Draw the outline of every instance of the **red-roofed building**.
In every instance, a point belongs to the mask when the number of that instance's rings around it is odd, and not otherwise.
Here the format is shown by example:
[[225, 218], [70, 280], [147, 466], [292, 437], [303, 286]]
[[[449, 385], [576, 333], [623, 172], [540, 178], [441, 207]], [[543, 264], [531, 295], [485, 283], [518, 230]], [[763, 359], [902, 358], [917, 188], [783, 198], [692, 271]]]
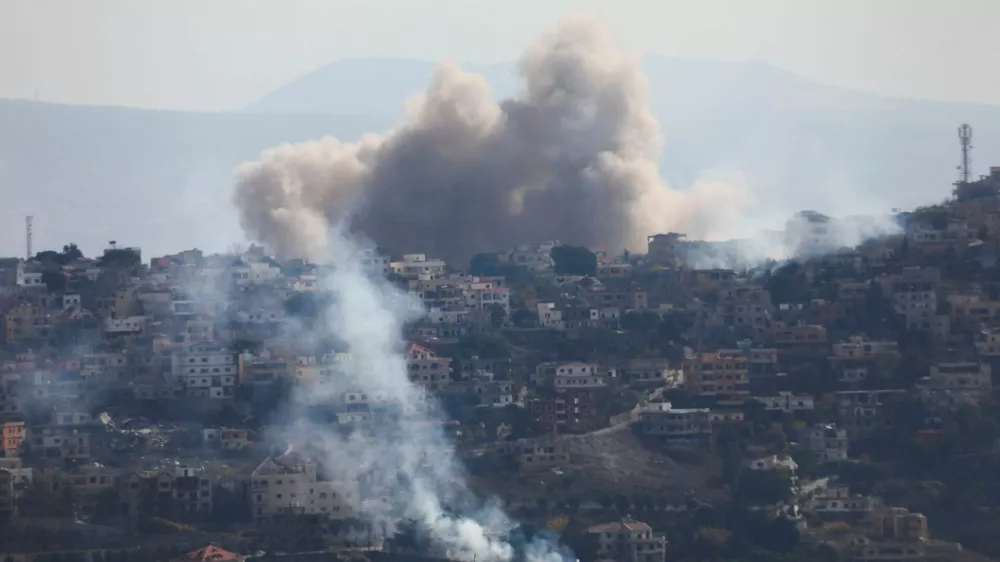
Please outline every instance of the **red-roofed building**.
[[231, 561], [241, 561], [246, 560], [244, 556], [231, 552], [211, 544], [207, 546], [172, 559], [171, 562], [194, 561], [210, 561], [214, 562]]
[[420, 384], [430, 390], [442, 390], [449, 384], [451, 371], [451, 358], [439, 357], [433, 351], [412, 343], [407, 352], [407, 370], [410, 381]]

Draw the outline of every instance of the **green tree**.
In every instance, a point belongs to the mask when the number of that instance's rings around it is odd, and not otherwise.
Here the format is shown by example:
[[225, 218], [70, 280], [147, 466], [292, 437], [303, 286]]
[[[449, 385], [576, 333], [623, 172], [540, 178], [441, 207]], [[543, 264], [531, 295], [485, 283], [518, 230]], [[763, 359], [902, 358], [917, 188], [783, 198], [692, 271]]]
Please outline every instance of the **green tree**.
[[657, 327], [660, 321], [659, 317], [656, 313], [648, 311], [631, 311], [624, 314], [621, 318], [621, 327], [626, 330], [633, 331], [643, 331], [641, 332], [651, 331]]
[[127, 248], [116, 248], [106, 250], [103, 255], [99, 260], [98, 265], [101, 267], [114, 267], [127, 269], [131, 269], [141, 265], [141, 256], [137, 251]]
[[562, 275], [571, 275], [596, 276], [597, 266], [597, 259], [595, 254], [584, 246], [574, 246], [562, 245], [553, 248], [550, 254], [554, 262], [555, 273]]
[[511, 316], [511, 320], [516, 327], [523, 328], [533, 327], [535, 323], [535, 315], [525, 309], [518, 309], [513, 312]]
[[71, 244], [64, 245], [61, 254], [62, 263], [64, 264], [72, 262], [85, 256], [75, 243], [69, 243]]
[[66, 290], [67, 282], [66, 276], [62, 271], [45, 269], [42, 273], [42, 281], [46, 286], [49, 293], [60, 293]]
[[478, 276], [493, 276], [497, 274], [499, 263], [499, 256], [495, 253], [480, 253], [473, 256], [470, 262], [470, 274]]
[[791, 501], [792, 495], [790, 475], [782, 470], [748, 470], [741, 471], [734, 496], [737, 501], [745, 505], [770, 505], [781, 502]]

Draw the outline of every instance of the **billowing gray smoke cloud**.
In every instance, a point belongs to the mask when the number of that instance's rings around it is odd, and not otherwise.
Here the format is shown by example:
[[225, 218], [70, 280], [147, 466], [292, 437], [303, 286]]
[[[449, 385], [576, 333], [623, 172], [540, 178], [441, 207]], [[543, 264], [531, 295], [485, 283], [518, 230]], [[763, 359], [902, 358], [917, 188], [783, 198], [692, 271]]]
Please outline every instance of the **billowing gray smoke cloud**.
[[245, 231], [283, 256], [324, 256], [318, 233], [343, 220], [395, 253], [418, 252], [460, 261], [479, 251], [507, 249], [518, 244], [554, 240], [609, 250], [644, 250], [647, 234], [679, 229], [693, 236], [713, 236], [713, 228], [747, 203], [743, 189], [722, 184], [699, 184], [686, 193], [671, 190], [661, 179], [657, 162], [662, 144], [658, 124], [649, 110], [647, 81], [636, 58], [621, 50], [601, 23], [583, 18], [570, 18], [536, 41], [519, 61], [525, 88], [519, 97], [496, 103], [485, 80], [448, 63], [440, 66], [424, 96], [413, 99], [408, 117], [396, 130], [347, 143], [331, 138], [271, 149], [240, 169], [236, 198]]

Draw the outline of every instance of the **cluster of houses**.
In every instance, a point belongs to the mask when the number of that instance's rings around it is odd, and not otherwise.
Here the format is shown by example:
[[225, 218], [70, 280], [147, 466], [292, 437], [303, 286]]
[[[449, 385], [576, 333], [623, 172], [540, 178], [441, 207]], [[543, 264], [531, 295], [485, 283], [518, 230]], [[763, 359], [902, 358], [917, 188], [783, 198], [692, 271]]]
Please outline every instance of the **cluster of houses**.
[[[803, 260], [788, 282], [809, 288], [807, 295], [779, 292], [769, 275], [691, 266], [693, 255], [722, 255], [734, 247], [689, 241], [680, 233], [650, 236], [646, 255], [597, 255], [592, 275], [558, 272], [550, 242], [496, 253], [494, 263], [523, 272], [532, 280], [513, 287], [505, 277], [466, 274], [461, 266], [416, 253], [394, 259], [376, 249], [363, 255], [368, 273], [387, 278], [425, 305], [426, 316], [406, 326], [405, 363], [409, 380], [422, 391], [425, 412], [492, 409], [524, 412], [546, 439], [508, 442], [509, 428], [502, 426], [495, 437], [523, 471], [545, 470], [574, 461], [555, 436], [626, 423], [650, 442], [667, 447], [707, 447], [721, 427], [741, 423], [751, 407], [777, 417], [811, 419], [797, 440], [820, 463], [848, 462], [851, 441], [886, 426], [885, 407], [898, 394], [916, 395], [943, 415], [963, 405], [975, 405], [991, 394], [993, 365], [1000, 356], [1000, 291], [975, 277], [958, 277], [944, 263], [995, 268], [1000, 211], [995, 190], [957, 194], [952, 205], [897, 216], [898, 231], [842, 249], [843, 225], [814, 211], [797, 215], [788, 229]], [[44, 513], [46, 501], [65, 492], [77, 511], [106, 511], [133, 521], [148, 517], [180, 518], [218, 512], [220, 497], [235, 498], [259, 521], [290, 512], [350, 520], [366, 499], [358, 483], [332, 480], [303, 452], [275, 453], [255, 409], [270, 398], [301, 385], [328, 385], [329, 406], [340, 426], [371, 424], [399, 412], [391, 396], [345, 384], [351, 350], [321, 348], [302, 337], [310, 312], [324, 292], [325, 267], [300, 260], [277, 261], [256, 245], [237, 254], [209, 255], [191, 250], [142, 262], [139, 249], [112, 246], [96, 259], [64, 254], [0, 260], [0, 415], [3, 456], [0, 460], [0, 517]], [[553, 361], [551, 353], [530, 347], [550, 333], [570, 340], [589, 331], [629, 331], [651, 320], [655, 328], [675, 317], [686, 320], [669, 337], [680, 354]], [[948, 350], [913, 387], [893, 387], [891, 374], [903, 360], [897, 334], [868, 337], [860, 321], [881, 302], [900, 328]], [[624, 547], [639, 562], [663, 559], [662, 544], [643, 523], [624, 521], [594, 528], [607, 552]], [[795, 507], [819, 513], [873, 512], [876, 502], [832, 485]], [[506, 356], [452, 356], [462, 340], [490, 334], [507, 334], [520, 343]], [[889, 511], [894, 535], [926, 536], [926, 521]], [[607, 412], [608, 397], [626, 388], [640, 398], [623, 412]], [[788, 459], [776, 455], [747, 460], [752, 470], [788, 469]], [[194, 429], [156, 415], [198, 411], [203, 421]], [[820, 399], [832, 404], [833, 419], [819, 419]], [[666, 393], [681, 393], [691, 404], [675, 408]], [[1000, 182], [1000, 169], [979, 182]], [[874, 546], [857, 544], [865, 560]], [[801, 365], [822, 366], [803, 375]], [[933, 440], [934, 426], [921, 435]]]

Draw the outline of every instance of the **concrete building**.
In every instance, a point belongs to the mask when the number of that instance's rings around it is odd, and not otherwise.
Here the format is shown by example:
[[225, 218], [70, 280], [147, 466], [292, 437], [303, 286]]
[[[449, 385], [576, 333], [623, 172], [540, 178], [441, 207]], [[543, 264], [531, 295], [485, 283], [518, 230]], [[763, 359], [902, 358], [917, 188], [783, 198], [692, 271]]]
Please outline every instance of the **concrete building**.
[[810, 430], [808, 437], [808, 447], [818, 463], [838, 462], [847, 460], [849, 443], [848, 436], [846, 430], [840, 429], [834, 424], [816, 424]]
[[601, 524], [593, 526], [587, 529], [587, 533], [595, 538], [598, 546], [597, 559], [606, 560], [614, 560], [618, 562], [666, 562], [666, 539], [662, 536], [654, 535], [650, 526], [645, 523], [629, 519], [618, 522]]
[[869, 390], [839, 391], [834, 393], [838, 406], [841, 424], [851, 438], [864, 435], [870, 432], [889, 427], [885, 416], [884, 405], [894, 395], [904, 394], [905, 390], [887, 390]]
[[746, 356], [742, 354], [733, 354], [723, 351], [691, 354], [683, 363], [684, 381], [690, 393], [699, 396], [729, 396], [748, 395], [750, 391], [749, 383], [748, 364]]
[[804, 394], [794, 394], [790, 392], [780, 392], [774, 396], [763, 396], [753, 397], [753, 400], [763, 403], [767, 411], [776, 412], [780, 412], [784, 414], [793, 414], [799, 412], [814, 411], [814, 399], [812, 395]]
[[359, 494], [356, 483], [326, 481], [319, 478], [319, 468], [317, 463], [296, 452], [290, 452], [278, 457], [268, 457], [251, 474], [251, 504], [254, 518], [259, 521], [281, 514], [303, 514], [318, 515], [333, 519], [347, 519], [355, 516], [353, 506], [359, 502]]
[[238, 368], [235, 352], [211, 342], [199, 342], [179, 349], [174, 352], [171, 359], [171, 372], [173, 380], [184, 388], [186, 396], [191, 397], [218, 399], [231, 399], [238, 379]]
[[122, 478], [120, 488], [120, 497], [124, 515], [134, 519], [148, 517], [181, 518], [195, 516], [207, 516], [213, 511], [213, 484], [204, 470], [182, 466], [155, 471], [133, 473]]
[[441, 357], [429, 349], [414, 344], [409, 347], [407, 354], [407, 368], [410, 381], [420, 384], [429, 390], [442, 390], [450, 384], [451, 376], [451, 358]]
[[439, 259], [429, 259], [425, 254], [408, 254], [403, 256], [403, 261], [391, 262], [391, 268], [392, 272], [405, 279], [434, 279], [445, 274], [446, 269], [446, 265], [444, 261]]
[[246, 449], [251, 443], [248, 437], [248, 431], [244, 429], [214, 428], [204, 428], [202, 431], [202, 437], [203, 443], [207, 448], [225, 451], [238, 451]]
[[567, 445], [560, 441], [548, 441], [521, 445], [517, 449], [517, 460], [519, 468], [523, 471], [543, 470], [567, 465], [570, 459]]
[[658, 403], [648, 403], [637, 412], [636, 423], [640, 432], [644, 435], [662, 440], [666, 443], [676, 445], [692, 445], [708, 443], [712, 434], [711, 412], [708, 408], [692, 409], [682, 409], [674, 408], [668, 401]]

